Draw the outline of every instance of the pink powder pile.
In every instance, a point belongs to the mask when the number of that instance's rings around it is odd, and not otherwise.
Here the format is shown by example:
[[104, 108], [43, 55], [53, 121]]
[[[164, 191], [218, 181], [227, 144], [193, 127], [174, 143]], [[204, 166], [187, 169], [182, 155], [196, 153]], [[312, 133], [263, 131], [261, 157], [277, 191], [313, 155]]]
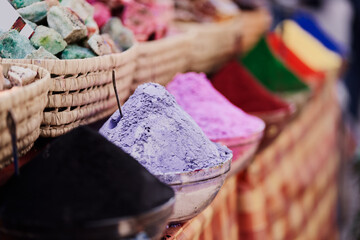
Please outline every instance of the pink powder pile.
[[220, 141], [226, 139], [239, 139], [244, 141], [262, 133], [265, 127], [264, 122], [259, 118], [247, 114], [227, 100], [222, 94], [215, 89], [203, 73], [188, 73], [184, 74], [178, 74], [167, 87], [168, 91], [173, 95], [180, 106], [192, 117], [205, 133], [212, 141]]

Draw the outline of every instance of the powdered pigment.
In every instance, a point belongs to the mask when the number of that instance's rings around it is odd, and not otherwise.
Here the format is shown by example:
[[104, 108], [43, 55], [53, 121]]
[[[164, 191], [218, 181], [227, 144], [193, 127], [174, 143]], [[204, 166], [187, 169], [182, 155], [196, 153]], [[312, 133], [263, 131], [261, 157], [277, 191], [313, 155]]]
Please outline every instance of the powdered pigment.
[[269, 47], [268, 43], [264, 37], [262, 37], [255, 47], [245, 55], [242, 59], [243, 64], [260, 82], [263, 85], [269, 90], [273, 92], [280, 93], [288, 93], [292, 92], [305, 91], [309, 90], [308, 86], [301, 81], [296, 75], [287, 68], [284, 65], [280, 60], [276, 58]]
[[187, 73], [185, 74], [178, 74], [167, 87], [170, 93], [174, 95], [179, 104], [189, 115], [193, 117], [195, 121], [202, 129], [209, 138], [214, 141], [234, 138], [247, 139], [255, 134], [259, 134], [264, 130], [265, 126], [264, 122], [258, 118], [247, 114], [230, 102], [213, 87], [210, 82], [203, 73]]
[[81, 127], [57, 139], [39, 155], [21, 169], [19, 177], [13, 177], [5, 186], [1, 193], [0, 217], [3, 224], [7, 229], [16, 229], [20, 227], [55, 229], [59, 229], [77, 226], [82, 226], [93, 221], [137, 215], [150, 210], [166, 202], [175, 195], [173, 190], [158, 180], [152, 175], [134, 159], [122, 150], [109, 142], [97, 132]]
[[316, 71], [311, 68], [298, 58], [285, 44], [281, 39], [281, 37], [276, 34], [272, 32], [267, 34], [267, 41], [271, 49], [276, 56], [283, 61], [286, 66], [288, 67], [303, 80], [308, 83], [314, 83], [314, 81], [319, 81], [325, 79], [325, 73], [320, 71]]
[[279, 98], [273, 95], [267, 90], [254, 78], [252, 74], [247, 71], [244, 67], [235, 61], [231, 61], [222, 68], [212, 79], [212, 83], [215, 88], [234, 104], [242, 109], [246, 112], [253, 113], [267, 112], [282, 109], [287, 109], [289, 108], [288, 104], [284, 102]]
[[152, 83], [148, 83], [139, 86], [134, 93], [123, 106], [123, 116], [120, 120], [120, 115], [118, 111], [113, 114], [100, 130], [103, 135], [116, 145], [122, 148], [136, 159], [151, 172], [156, 175], [165, 173], [186, 172], [216, 166], [231, 158], [232, 154], [230, 150], [223, 146], [211, 142], [194, 121], [176, 102], [174, 97], [161, 85]]

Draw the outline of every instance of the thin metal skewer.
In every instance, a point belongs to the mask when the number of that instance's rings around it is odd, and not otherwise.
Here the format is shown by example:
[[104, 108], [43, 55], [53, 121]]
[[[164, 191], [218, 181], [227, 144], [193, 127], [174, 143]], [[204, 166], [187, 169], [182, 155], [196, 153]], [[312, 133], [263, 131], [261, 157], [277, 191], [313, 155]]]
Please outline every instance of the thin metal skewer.
[[119, 97], [117, 92], [116, 81], [115, 74], [115, 70], [113, 70], [112, 73], [112, 80], [115, 94], [116, 98], [119, 111], [120, 115], [120, 120], [123, 116], [123, 114], [121, 108]]
[[15, 121], [11, 112], [12, 111], [8, 111], [7, 118], [7, 126], [10, 132], [11, 138], [11, 142], [13, 151], [14, 165], [15, 175], [18, 176], [19, 176], [19, 169], [18, 154], [17, 143], [16, 130], [16, 126]]

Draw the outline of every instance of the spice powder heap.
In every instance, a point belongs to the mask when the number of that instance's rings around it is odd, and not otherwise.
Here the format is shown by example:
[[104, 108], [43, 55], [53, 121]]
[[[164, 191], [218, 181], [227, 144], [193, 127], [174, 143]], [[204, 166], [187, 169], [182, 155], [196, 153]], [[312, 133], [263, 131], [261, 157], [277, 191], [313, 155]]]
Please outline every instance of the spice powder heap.
[[232, 61], [223, 67], [212, 79], [212, 83], [215, 88], [234, 104], [242, 109], [246, 112], [252, 113], [256, 113], [267, 112], [282, 109], [288, 109], [289, 105], [276, 96], [272, 94], [259, 83], [257, 81], [250, 72], [248, 72], [245, 68], [235, 61]]
[[152, 83], [148, 83], [139, 86], [134, 93], [123, 106], [123, 116], [120, 120], [120, 115], [118, 111], [108, 120], [100, 130], [103, 135], [116, 145], [122, 148], [136, 159], [152, 173], [156, 175], [167, 173], [189, 172], [200, 169], [217, 166], [221, 164], [232, 157], [231, 151], [225, 147], [210, 141], [195, 122], [176, 102], [174, 97], [161, 85]]
[[213, 87], [210, 82], [203, 73], [187, 73], [185, 74], [178, 74], [167, 87], [169, 92], [173, 94], [181, 107], [192, 116], [209, 138], [213, 141], [236, 138], [245, 140], [254, 135], [255, 134], [259, 134], [264, 130], [265, 126], [264, 122], [258, 118], [247, 114], [230, 102]]
[[57, 230], [62, 229], [83, 226], [97, 221], [137, 215], [151, 210], [167, 202], [174, 197], [174, 192], [170, 187], [162, 183], [133, 158], [122, 150], [111, 143], [98, 133], [85, 127], [80, 127], [60, 137], [49, 145], [43, 152], [30, 162], [21, 168], [20, 176], [10, 179], [0, 193], [0, 221], [5, 228], [10, 229], [31, 229], [36, 228]]

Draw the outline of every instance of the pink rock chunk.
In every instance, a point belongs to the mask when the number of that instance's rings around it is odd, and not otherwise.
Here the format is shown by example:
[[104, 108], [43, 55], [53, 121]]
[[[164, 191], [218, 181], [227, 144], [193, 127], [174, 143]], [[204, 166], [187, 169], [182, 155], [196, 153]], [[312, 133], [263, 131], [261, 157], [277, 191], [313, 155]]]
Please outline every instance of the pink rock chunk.
[[141, 41], [147, 41], [153, 34], [155, 39], [156, 27], [156, 20], [149, 7], [146, 5], [133, 1], [129, 1], [125, 3], [125, 7], [124, 11], [120, 17], [121, 17], [123, 24], [131, 30], [134, 34], [136, 40]]
[[13, 86], [23, 86], [29, 84], [34, 81], [37, 75], [37, 72], [30, 69], [17, 66], [11, 66], [8, 72], [8, 75], [9, 79]]
[[105, 4], [101, 2], [94, 2], [92, 4], [94, 8], [94, 19], [100, 28], [105, 25], [107, 21], [111, 18], [111, 12], [108, 6]]

